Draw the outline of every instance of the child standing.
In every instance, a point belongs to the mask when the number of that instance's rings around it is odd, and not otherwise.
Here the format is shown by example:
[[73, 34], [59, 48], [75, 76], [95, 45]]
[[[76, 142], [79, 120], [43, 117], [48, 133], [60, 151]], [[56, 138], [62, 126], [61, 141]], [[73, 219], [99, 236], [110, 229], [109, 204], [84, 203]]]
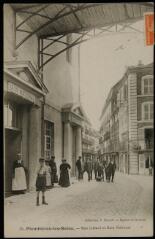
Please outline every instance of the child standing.
[[40, 166], [38, 171], [37, 172], [36, 186], [37, 196], [36, 206], [39, 206], [39, 194], [41, 190], [42, 193], [42, 204], [48, 205], [48, 204], [45, 200], [46, 183], [46, 175], [47, 169], [45, 165], [44, 164], [45, 160], [44, 158], [40, 158], [39, 161]]

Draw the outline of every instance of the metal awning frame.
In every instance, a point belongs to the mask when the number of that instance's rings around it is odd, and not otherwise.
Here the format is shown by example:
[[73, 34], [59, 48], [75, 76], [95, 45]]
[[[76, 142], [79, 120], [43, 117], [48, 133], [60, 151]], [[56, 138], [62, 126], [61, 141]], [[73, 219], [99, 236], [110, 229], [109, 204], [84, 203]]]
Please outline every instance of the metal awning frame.
[[[131, 26], [134, 23], [132, 22], [124, 24], [121, 23], [117, 24], [112, 24], [105, 27], [101, 27], [96, 30], [95, 27], [93, 30], [77, 32], [78, 38], [72, 42], [68, 43], [64, 41], [60, 40], [65, 37], [70, 33], [63, 35], [58, 36], [60, 37], [54, 38], [50, 37], [40, 38], [39, 41], [40, 41], [39, 46], [39, 62], [38, 69], [42, 71], [44, 66], [49, 62], [62, 53], [71, 48], [75, 46], [85, 42], [92, 39], [102, 36], [102, 34], [106, 32], [109, 33], [127, 33], [123, 30], [127, 29], [127, 28], [132, 30], [132, 34], [134, 30], [134, 32], [138, 32], [143, 34], [143, 32]], [[55, 43], [57, 43], [65, 45], [65, 47], [61, 50], [54, 54], [49, 54], [44, 51]], [[52, 41], [44, 47], [44, 40], [47, 40]], [[44, 55], [49, 56], [49, 59], [48, 59], [44, 61]], [[85, 40], [84, 38], [85, 36]]]
[[[37, 4], [33, 6], [28, 6], [17, 9], [16, 10], [15, 14], [21, 13], [25, 13], [30, 14], [29, 16], [16, 26], [16, 32], [24, 32], [28, 34], [16, 45], [16, 50], [24, 44], [29, 38], [38, 33], [41, 29], [65, 16], [72, 14], [76, 20], [79, 26], [78, 30], [74, 31], [70, 31], [61, 33], [61, 34], [54, 29], [55, 33], [51, 35], [43, 35], [40, 37], [38, 37], [38, 70], [43, 73], [43, 67], [52, 60], [59, 55], [69, 49], [77, 45], [99, 36], [106, 32], [109, 33], [128, 33], [124, 31], [128, 28], [132, 33], [135, 32], [144, 33], [131, 25], [136, 21], [142, 19], [142, 17], [139, 17], [132, 19], [129, 18], [127, 21], [121, 22], [117, 22], [112, 24], [108, 24], [104, 26], [97, 26], [97, 31], [94, 26], [94, 28], [84, 28], [79, 18], [76, 13], [85, 9], [105, 4], [108, 3], [95, 3], [97, 4], [92, 3], [88, 4], [84, 3], [74, 5], [65, 3], [64, 2], [63, 7], [53, 18], [39, 13], [46, 8], [51, 4], [44, 3], [46, 4]], [[39, 16], [48, 19], [48, 21], [40, 26], [34, 31], [28, 31], [21, 28], [28, 20], [35, 16]], [[44, 51], [55, 43], [64, 45], [64, 48], [54, 54], [50, 54]], [[78, 35], [77, 39], [69, 43], [62, 39], [71, 33], [75, 33]], [[152, 4], [146, 3], [140, 3], [147, 6], [152, 7]], [[49, 39], [50, 43], [45, 46], [44, 41]], [[33, 12], [33, 7], [41, 7]], [[124, 7], [126, 10], [126, 6], [124, 2]], [[64, 13], [67, 8], [69, 10]], [[46, 60], [45, 58], [46, 55]], [[127, 11], [126, 12], [127, 15]]]
[[[104, 3], [100, 3], [96, 4], [81, 4], [76, 6], [78, 7], [73, 7], [68, 4], [62, 4], [65, 6], [52, 18], [45, 16], [47, 15], [40, 14], [41, 11], [49, 6], [51, 4], [46, 4], [36, 11], [24, 10], [23, 8], [21, 9], [16, 10], [16, 14], [20, 13], [26, 13], [31, 15], [24, 20], [18, 25], [16, 27], [16, 31], [22, 32], [26, 32], [29, 34], [16, 45], [16, 49], [17, 49], [26, 41], [31, 37], [36, 34], [42, 29], [52, 23], [58, 20], [63, 17], [73, 14], [76, 19], [77, 21], [78, 19], [79, 26], [79, 30], [81, 30], [81, 25], [80, 20], [76, 14], [76, 12], [92, 7], [98, 6], [103, 4]], [[24, 30], [19, 28], [31, 18], [34, 16], [38, 16], [49, 19], [50, 20], [40, 26], [35, 30], [31, 32], [27, 31]], [[60, 33], [56, 32], [55, 32], [54, 36], [60, 35]], [[67, 8], [69, 9], [67, 12], [63, 13]]]

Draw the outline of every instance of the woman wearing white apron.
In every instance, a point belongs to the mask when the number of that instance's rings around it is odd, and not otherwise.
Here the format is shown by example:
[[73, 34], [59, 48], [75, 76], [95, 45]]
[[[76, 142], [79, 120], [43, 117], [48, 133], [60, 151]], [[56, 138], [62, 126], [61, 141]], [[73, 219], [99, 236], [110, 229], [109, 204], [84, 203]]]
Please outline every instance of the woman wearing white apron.
[[13, 172], [12, 187], [12, 191], [15, 192], [24, 193], [27, 188], [26, 179], [25, 170], [22, 159], [22, 155], [23, 154], [19, 153], [17, 154], [18, 158], [15, 162], [14, 160], [13, 167]]

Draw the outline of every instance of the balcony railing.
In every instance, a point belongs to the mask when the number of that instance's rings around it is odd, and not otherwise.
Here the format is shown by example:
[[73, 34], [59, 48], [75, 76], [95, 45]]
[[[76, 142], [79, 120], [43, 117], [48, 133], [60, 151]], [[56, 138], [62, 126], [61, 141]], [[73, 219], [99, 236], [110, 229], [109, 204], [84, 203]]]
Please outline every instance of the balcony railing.
[[82, 148], [82, 153], [86, 153], [95, 154], [97, 152], [93, 149]]
[[95, 143], [94, 139], [90, 138], [87, 136], [82, 136], [82, 142], [86, 144], [93, 145]]
[[138, 150], [153, 150], [154, 148], [154, 144], [152, 143], [148, 144], [140, 145], [138, 147]]

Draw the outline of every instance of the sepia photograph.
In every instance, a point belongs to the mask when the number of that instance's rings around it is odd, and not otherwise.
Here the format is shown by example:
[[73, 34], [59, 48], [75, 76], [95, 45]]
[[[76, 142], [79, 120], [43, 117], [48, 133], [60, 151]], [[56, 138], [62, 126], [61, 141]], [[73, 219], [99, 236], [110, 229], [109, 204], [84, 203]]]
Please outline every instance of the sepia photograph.
[[111, 237], [153, 237], [154, 233], [154, 202], [153, 198], [154, 170], [154, 36], [154, 2], [126, 2], [72, 3], [45, 2], [39, 3], [21, 2], [3, 4], [3, 116], [3, 133], [4, 197], [4, 238], [30, 238]]

